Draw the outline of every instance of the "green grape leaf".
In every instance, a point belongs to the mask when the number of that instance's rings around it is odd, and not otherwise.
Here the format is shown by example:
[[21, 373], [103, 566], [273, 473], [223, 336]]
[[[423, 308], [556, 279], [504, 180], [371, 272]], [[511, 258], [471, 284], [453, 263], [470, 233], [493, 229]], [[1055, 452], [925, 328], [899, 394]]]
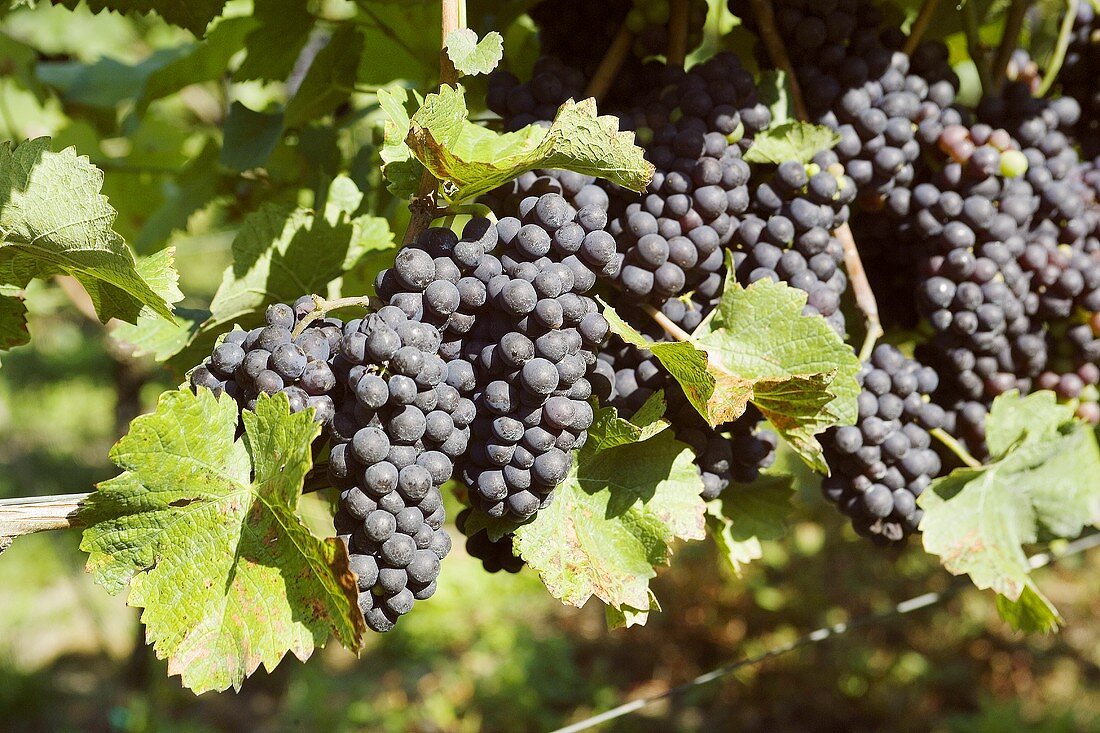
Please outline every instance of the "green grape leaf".
[[808, 164], [817, 153], [831, 149], [840, 141], [839, 134], [825, 126], [796, 121], [788, 121], [773, 126], [766, 130], [756, 134], [752, 144], [743, 156], [748, 163], [777, 164], [793, 160]]
[[739, 418], [751, 401], [772, 426], [811, 467], [825, 474], [829, 471], [816, 435], [833, 425], [853, 423], [856, 416], [858, 358], [821, 316], [802, 316], [807, 294], [785, 284], [760, 281], [744, 289], [730, 275], [717, 309], [686, 341], [651, 343], [605, 303], [604, 312], [612, 331], [631, 344], [651, 351], [680, 384], [692, 405], [713, 427]]
[[424, 168], [416, 159], [405, 141], [409, 131], [411, 122], [406, 107], [408, 96], [407, 90], [401, 87], [388, 87], [378, 91], [377, 96], [380, 106], [387, 117], [384, 126], [384, 143], [380, 152], [383, 174], [387, 181], [387, 189], [398, 198], [411, 199], [418, 188]]
[[734, 572], [740, 577], [744, 566], [762, 556], [761, 541], [779, 539], [786, 530], [786, 520], [792, 507], [790, 500], [794, 492], [794, 477], [788, 474], [763, 473], [751, 484], [731, 484], [716, 500], [709, 502], [707, 519], [711, 535]]
[[27, 323], [27, 311], [21, 290], [15, 288], [0, 286], [0, 350], [6, 350], [28, 343], [30, 339]]
[[556, 489], [553, 502], [537, 514], [534, 519], [515, 530], [515, 550], [539, 574], [550, 593], [563, 602], [581, 607], [592, 595], [638, 622], [643, 619], [638, 613], [652, 608], [648, 581], [656, 575], [655, 566], [667, 564], [674, 539], [700, 539], [705, 536], [704, 504], [700, 496], [702, 481], [690, 447], [676, 440], [671, 430], [664, 430], [647, 439], [594, 452], [580, 452], [568, 478]]
[[308, 4], [292, 0], [254, 0], [252, 17], [259, 23], [244, 39], [244, 46], [247, 51], [246, 56], [234, 73], [234, 79], [238, 81], [260, 80], [267, 81], [284, 81], [289, 77], [300, 54], [317, 20], [309, 11]]
[[649, 605], [644, 609], [637, 609], [624, 605], [619, 608], [612, 606], [605, 606], [605, 618], [608, 629], [613, 630], [620, 628], [629, 628], [633, 626], [646, 624], [650, 611], [658, 612], [662, 610], [654, 592], [649, 590]]
[[70, 103], [112, 110], [121, 103], [138, 98], [142, 93], [149, 78], [159, 70], [186, 56], [190, 45], [164, 49], [158, 49], [140, 62], [130, 65], [111, 58], [103, 58], [89, 65], [73, 61], [49, 61], [38, 63], [36, 74], [39, 80], [60, 92], [65, 101]]
[[137, 109], [139, 114], [143, 114], [151, 102], [177, 92], [189, 85], [218, 79], [225, 75], [230, 59], [243, 48], [244, 38], [257, 24], [249, 16], [223, 19], [217, 23], [204, 40], [188, 46], [181, 56], [153, 71], [145, 81]]
[[997, 397], [986, 421], [990, 462], [979, 468], [962, 468], [934, 481], [917, 501], [925, 513], [920, 525], [925, 550], [938, 556], [952, 574], [968, 574], [977, 588], [993, 590], [1005, 598], [999, 605], [1008, 621], [1020, 629], [1055, 629], [1060, 621], [1054, 608], [1034, 584], [1024, 546], [1050, 537], [1069, 538], [1078, 535], [1086, 525], [1100, 523], [1100, 451], [1094, 431], [1074, 418], [1074, 407], [1058, 404], [1053, 393], [1043, 391], [1022, 398], [1014, 392]]
[[474, 198], [527, 171], [539, 168], [558, 168], [600, 177], [635, 191], [642, 191], [653, 175], [653, 165], [644, 159], [644, 151], [634, 144], [634, 133], [619, 131], [617, 118], [597, 115], [595, 101], [591, 99], [577, 103], [571, 100], [562, 105], [548, 131], [536, 124], [515, 132], [499, 134], [469, 122], [465, 99], [461, 90], [444, 85], [438, 93], [429, 94], [420, 108], [412, 117], [405, 141], [417, 160], [444, 183], [444, 193], [451, 202]]
[[224, 140], [219, 160], [222, 165], [233, 170], [243, 171], [261, 167], [266, 163], [281, 139], [284, 131], [284, 116], [282, 112], [258, 112], [246, 107], [242, 102], [234, 101], [231, 106], [224, 125]]
[[116, 213], [101, 193], [103, 174], [71, 148], [51, 153], [47, 137], [16, 144], [0, 143], [0, 283], [23, 287], [31, 278], [42, 278], [61, 273], [72, 275], [85, 287], [103, 323], [114, 317], [134, 323], [143, 307], [148, 307], [163, 318], [172, 319], [171, 308], [137, 272], [133, 254], [112, 227]]
[[593, 422], [588, 431], [588, 438], [582, 450], [589, 453], [597, 452], [622, 445], [644, 441], [671, 426], [663, 417], [666, 406], [663, 391], [658, 390], [647, 400], [629, 420], [619, 417], [615, 408], [596, 409]]
[[296, 513], [305, 475], [312, 465], [311, 441], [321, 432], [310, 411], [292, 414], [285, 394], [261, 398], [254, 412], [243, 412], [244, 435], [237, 439], [238, 406], [227, 394], [218, 399], [210, 391], [177, 390], [163, 394], [154, 413], [136, 418], [110, 455], [124, 473], [99, 485], [80, 513], [86, 527], [80, 547], [89, 554], [87, 568], [99, 584], [116, 594], [129, 582], [129, 605], [144, 609], [141, 618], [158, 657], [168, 659], [168, 671], [195, 692], [236, 688], [262, 664], [270, 672], [289, 651], [304, 661], [333, 634], [348, 648], [357, 651], [365, 625], [356, 605], [357, 585], [343, 544], [335, 538], [319, 540], [301, 523]]
[[[174, 312], [174, 322], [167, 321], [146, 307], [139, 314], [136, 324], [114, 321], [110, 335], [119, 343], [129, 345], [134, 356], [151, 355], [158, 361], [166, 359], [183, 348], [202, 322], [209, 317], [208, 311], [176, 308]], [[137, 268], [140, 274], [167, 303], [175, 304], [184, 298], [178, 286], [178, 274], [174, 267], [175, 248], [167, 248], [147, 257], [139, 258]]]
[[792, 118], [790, 87], [790, 82], [787, 74], [783, 70], [775, 69], [768, 69], [761, 72], [758, 87], [761, 100], [769, 109], [771, 113], [772, 126], [790, 122]]
[[71, 10], [83, 3], [94, 13], [109, 11], [128, 14], [145, 14], [153, 12], [169, 23], [185, 28], [197, 36], [202, 36], [210, 22], [222, 13], [227, 0], [49, 0], [53, 3], [63, 5]]
[[463, 75], [489, 74], [499, 63], [503, 55], [503, 37], [497, 31], [491, 31], [479, 40], [475, 31], [467, 28], [453, 30], [445, 40], [446, 53], [457, 71]]
[[318, 52], [298, 88], [288, 102], [285, 111], [285, 123], [287, 128], [300, 128], [309, 122], [332, 112], [350, 97], [356, 83], [356, 73], [363, 50], [363, 36], [354, 26], [341, 26], [333, 34], [327, 45]]
[[365, 37], [365, 47], [372, 51], [361, 58], [357, 76], [359, 82], [366, 85], [381, 86], [392, 84], [396, 80], [401, 80], [413, 87], [434, 86], [439, 72], [439, 30], [441, 23], [441, 4], [434, 2], [361, 2], [356, 4], [360, 15], [357, 21]]

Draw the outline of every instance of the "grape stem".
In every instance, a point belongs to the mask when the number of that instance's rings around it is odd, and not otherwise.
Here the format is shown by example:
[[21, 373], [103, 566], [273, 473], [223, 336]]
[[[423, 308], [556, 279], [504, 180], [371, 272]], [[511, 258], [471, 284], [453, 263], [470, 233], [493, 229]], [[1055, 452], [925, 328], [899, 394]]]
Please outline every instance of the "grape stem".
[[292, 337], [297, 338], [312, 322], [323, 317], [329, 312], [348, 307], [369, 307], [371, 303], [371, 296], [358, 296], [327, 300], [321, 296], [314, 294], [312, 296], [315, 306], [313, 310], [304, 315], [292, 331]]
[[937, 439], [968, 467], [977, 469], [984, 465], [979, 461], [956, 439], [941, 428], [936, 428], [929, 431], [931, 435]]
[[[439, 180], [426, 169], [422, 175], [418, 189], [410, 201], [411, 217], [403, 237], [403, 244], [407, 245], [416, 239], [419, 234], [429, 227], [436, 215]], [[455, 30], [464, 27], [463, 22], [466, 16], [465, 0], [441, 0], [440, 76], [440, 85], [457, 85], [458, 73], [446, 52], [445, 42], [448, 35]]]
[[685, 62], [687, 51], [689, 27], [689, 0], [671, 0], [670, 14], [668, 24], [668, 46], [666, 52], [666, 57], [668, 64], [683, 67]]
[[[662, 312], [653, 306], [646, 304], [642, 309], [671, 337], [678, 342], [691, 342], [692, 336], [669, 318]], [[722, 363], [716, 360], [707, 351], [707, 358], [708, 366], [715, 372], [727, 377], [737, 378]]]
[[634, 36], [624, 23], [620, 28], [593, 75], [585, 91], [585, 98], [592, 97], [599, 103], [610, 89], [622, 65], [629, 55], [634, 40]]
[[[863, 360], [869, 355], [879, 337], [883, 335], [876, 299], [870, 285], [849, 225], [845, 222], [833, 232], [843, 246], [845, 267], [859, 307], [866, 319], [866, 335], [860, 354]], [[788, 76], [791, 87], [791, 97], [797, 116], [803, 120], [808, 120], [809, 116], [792, 66], [776, 24], [771, 5], [767, 0], [750, 0], [761, 37], [774, 64]]]
[[918, 15], [910, 29], [909, 35], [904, 45], [903, 50], [906, 55], [911, 56], [918, 46], [924, 34], [927, 30], [937, 10], [940, 0], [924, 0]]
[[1006, 16], [1003, 34], [993, 64], [992, 88], [994, 93], [1000, 93], [1006, 83], [1012, 55], [1018, 46], [1020, 36], [1029, 4], [1023, 0], [1012, 0]]
[[1066, 13], [1062, 20], [1056, 45], [1036, 96], [1041, 97], [1046, 96], [1056, 79], [1064, 62], [1078, 10], [1079, 0], [1067, 0], [1066, 7]]
[[[84, 527], [85, 523], [81, 514], [93, 492], [46, 496], [9, 498], [0, 500], [0, 553], [7, 549], [16, 537], [39, 532]], [[327, 475], [327, 464], [312, 467], [305, 477], [302, 494], [311, 493], [328, 488], [332, 485]]]
[[791, 99], [797, 116], [803, 120], [808, 120], [809, 116], [800, 87], [781, 36], [776, 25], [772, 4], [767, 0], [749, 0], [761, 37], [766, 47], [772, 63], [779, 69], [785, 72], [790, 88]]
[[833, 232], [841, 243], [844, 255], [844, 262], [857, 304], [866, 319], [866, 332], [859, 356], [862, 361], [867, 361], [877, 341], [884, 333], [880, 320], [876, 297], [870, 285], [849, 225], [845, 222]]

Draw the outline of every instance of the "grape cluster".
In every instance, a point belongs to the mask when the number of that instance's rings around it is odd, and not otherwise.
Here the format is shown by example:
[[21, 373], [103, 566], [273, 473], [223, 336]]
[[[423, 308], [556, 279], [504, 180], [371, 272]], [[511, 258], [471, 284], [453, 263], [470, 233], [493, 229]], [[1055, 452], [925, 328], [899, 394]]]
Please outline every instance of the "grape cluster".
[[941, 459], [932, 448], [929, 430], [941, 427], [945, 419], [944, 410], [928, 399], [938, 386], [938, 376], [934, 370], [902, 355], [895, 347], [880, 344], [859, 374], [862, 389], [858, 398], [858, 419], [856, 425], [830, 429], [823, 442], [832, 474], [821, 482], [824, 495], [849, 517], [858, 533], [885, 544], [899, 542], [917, 530], [922, 514], [915, 501], [941, 471]]
[[687, 291], [697, 291], [710, 298], [718, 293], [724, 261], [722, 247], [731, 241], [741, 216], [749, 209], [749, 166], [741, 156], [744, 147], [770, 122], [770, 111], [760, 102], [753, 77], [733, 54], [722, 53], [686, 72], [674, 67], [663, 67], [658, 77], [662, 83], [624, 118], [624, 127], [634, 126], [656, 171], [645, 194], [639, 197], [616, 191], [611, 200], [613, 218], [607, 230], [615, 237], [617, 249], [606, 271], [628, 296], [658, 303]]
[[347, 400], [334, 418], [330, 432], [329, 477], [342, 494], [335, 520], [338, 535], [346, 542], [359, 585], [359, 605], [371, 630], [386, 631], [418, 601], [434, 594], [441, 561], [451, 548], [450, 538], [442, 528], [445, 517], [440, 486], [451, 477], [455, 459], [466, 453], [475, 409], [473, 403], [446, 382], [449, 367], [438, 354], [441, 337], [435, 326], [414, 320], [394, 304], [361, 318], [346, 322], [334, 365], [342, 383], [354, 400]]
[[843, 247], [831, 232], [847, 220], [856, 188], [832, 152], [824, 152], [817, 155], [809, 167], [793, 160], [777, 166], [773, 179], [757, 183], [752, 202], [752, 213], [743, 218], [734, 238], [734, 262], [738, 281], [746, 285], [762, 279], [786, 282], [808, 294], [804, 315], [823, 315], [837, 333], [845, 335], [845, 320], [839, 305], [849, 283], [841, 267], [844, 259]]
[[[596, 362], [596, 352], [609, 330], [593, 299], [584, 295], [596, 282], [591, 253], [612, 250], [615, 243], [603, 229], [607, 214], [597, 205], [575, 209], [561, 194], [552, 192], [520, 200], [516, 217], [503, 217], [495, 224], [476, 219], [466, 226], [461, 241], [447, 229], [430, 229], [399, 254], [394, 268], [379, 275], [377, 292], [387, 302], [425, 309], [425, 318], [443, 328], [442, 357], [448, 361], [448, 382], [474, 401], [476, 416], [470, 426], [475, 441], [459, 467], [474, 507], [490, 515], [526, 520], [550, 499], [552, 490], [567, 477], [572, 465], [571, 451], [583, 445], [594, 416], [589, 400], [594, 390], [585, 375]], [[438, 301], [446, 291], [445, 308]]]
[[554, 119], [561, 104], [571, 98], [579, 100], [583, 97], [585, 78], [580, 71], [567, 65], [554, 56], [543, 56], [536, 61], [530, 80], [521, 83], [515, 74], [500, 68], [489, 75], [486, 97], [486, 106], [502, 118], [506, 130], [513, 131], [535, 123], [547, 125]]
[[522, 559], [516, 556], [513, 550], [514, 533], [509, 533], [494, 541], [489, 536], [486, 530], [470, 531], [467, 524], [472, 516], [472, 510], [467, 508], [460, 512], [456, 519], [456, 525], [460, 532], [467, 536], [466, 550], [469, 555], [481, 561], [483, 567], [487, 572], [494, 573], [503, 570], [509, 573], [518, 573], [525, 564]]
[[190, 383], [194, 388], [204, 387], [219, 395], [225, 392], [235, 399], [241, 409], [254, 409], [259, 394], [286, 393], [292, 413], [313, 407], [315, 420], [326, 426], [330, 425], [335, 413], [336, 400], [340, 400], [343, 392], [334, 375], [331, 362], [339, 347], [342, 323], [336, 319], [316, 320], [296, 336], [293, 332], [300, 320], [315, 309], [314, 299], [306, 294], [292, 305], [279, 303], [268, 306], [264, 318], [265, 325], [247, 331], [235, 330], [229, 332], [208, 358], [190, 374]]
[[334, 522], [338, 537], [345, 543], [359, 586], [358, 604], [370, 629], [387, 632], [416, 602], [434, 594], [441, 561], [450, 550], [451, 540], [442, 527], [445, 519], [440, 486], [452, 476], [454, 459], [466, 452], [475, 405], [446, 382], [449, 367], [438, 354], [441, 338], [434, 325], [417, 321], [393, 304], [346, 323], [332, 316], [315, 321], [316, 302], [305, 295], [292, 305], [274, 304], [265, 311], [265, 325], [249, 331], [231, 331], [208, 359], [191, 373], [191, 385], [233, 395], [241, 409], [254, 409], [258, 394], [286, 393], [292, 413], [312, 408], [328, 447], [327, 472], [332, 485], [342, 490]]

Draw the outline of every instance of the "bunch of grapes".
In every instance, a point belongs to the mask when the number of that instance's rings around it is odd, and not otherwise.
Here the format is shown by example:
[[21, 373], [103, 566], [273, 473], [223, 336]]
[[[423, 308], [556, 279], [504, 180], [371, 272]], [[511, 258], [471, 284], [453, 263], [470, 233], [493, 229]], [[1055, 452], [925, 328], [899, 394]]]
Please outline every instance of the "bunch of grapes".
[[752, 213], [743, 219], [734, 237], [734, 262], [738, 281], [747, 284], [763, 279], [786, 282], [808, 294], [804, 315], [823, 315], [838, 334], [845, 335], [845, 320], [839, 304], [849, 282], [841, 268], [844, 258], [843, 246], [831, 232], [848, 220], [848, 205], [855, 197], [856, 187], [831, 151], [817, 154], [809, 167], [795, 160], [778, 165], [773, 177], [756, 185], [752, 202]]
[[339, 508], [334, 518], [337, 536], [345, 542], [359, 589], [358, 603], [369, 628], [380, 632], [390, 630], [399, 617], [435, 592], [441, 561], [448, 553], [452, 542], [442, 527], [445, 519], [440, 486], [452, 476], [454, 459], [466, 452], [475, 405], [446, 382], [449, 367], [438, 355], [441, 338], [435, 326], [415, 320], [394, 305], [346, 322], [332, 317], [314, 320], [316, 304], [312, 296], [304, 296], [292, 305], [274, 304], [265, 311], [265, 325], [249, 331], [231, 331], [191, 376], [191, 386], [233, 395], [241, 409], [254, 409], [259, 393], [285, 393], [293, 413], [312, 408], [328, 448], [327, 470], [331, 484], [341, 490]]
[[418, 601], [434, 594], [441, 561], [451, 548], [449, 536], [441, 529], [445, 519], [440, 486], [452, 476], [454, 460], [467, 452], [475, 405], [445, 381], [449, 367], [438, 354], [441, 338], [435, 326], [414, 320], [395, 305], [345, 323], [335, 366], [342, 383], [355, 400], [348, 400], [334, 419], [330, 433], [329, 476], [342, 493], [335, 521], [338, 535], [346, 542], [359, 585], [359, 605], [371, 630], [386, 631]]
[[547, 125], [553, 120], [560, 106], [570, 98], [580, 100], [583, 95], [586, 79], [580, 71], [567, 65], [554, 56], [542, 56], [536, 62], [530, 80], [521, 83], [515, 75], [505, 69], [498, 69], [489, 76], [486, 97], [486, 106], [502, 118], [505, 130], [514, 131], [535, 123]]
[[743, 148], [770, 122], [770, 112], [759, 100], [754, 80], [735, 55], [722, 53], [686, 72], [667, 66], [660, 87], [624, 118], [626, 126], [634, 126], [656, 171], [646, 193], [637, 198], [616, 190], [611, 197], [613, 218], [607, 230], [616, 238], [617, 251], [607, 273], [628, 296], [657, 304], [691, 290], [709, 298], [718, 295], [724, 261], [722, 247], [731, 241], [741, 216], [749, 209], [749, 166], [741, 156]]
[[938, 386], [938, 376], [934, 370], [904, 357], [894, 346], [880, 345], [874, 350], [870, 363], [865, 364], [859, 375], [862, 388], [858, 398], [858, 419], [856, 425], [830, 429], [823, 442], [832, 474], [821, 482], [824, 495], [847, 516], [858, 533], [884, 544], [900, 542], [917, 530], [922, 514], [915, 501], [941, 472], [941, 460], [931, 445], [929, 430], [942, 427], [945, 419], [945, 411], [929, 399]]
[[456, 526], [467, 538], [465, 547], [468, 555], [481, 561], [483, 567], [487, 572], [494, 573], [503, 570], [509, 573], [517, 573], [524, 565], [524, 561], [513, 552], [514, 533], [509, 533], [494, 541], [483, 528], [473, 533], [467, 526], [473, 511], [468, 508], [461, 511], [456, 519]]
[[247, 331], [235, 330], [229, 332], [206, 360], [191, 372], [190, 381], [193, 388], [204, 387], [219, 395], [224, 392], [234, 398], [240, 409], [254, 409], [259, 394], [286, 393], [292, 413], [312, 407], [315, 420], [327, 427], [331, 424], [336, 411], [334, 400], [343, 400], [343, 390], [332, 370], [332, 359], [338, 352], [343, 324], [337, 319], [316, 320], [295, 336], [294, 331], [300, 320], [315, 309], [314, 299], [306, 294], [292, 305], [280, 303], [268, 306], [264, 318], [265, 325]]
[[[445, 319], [443, 354], [454, 378], [451, 383], [474, 400], [477, 415], [471, 424], [475, 444], [462, 461], [460, 473], [476, 509], [495, 517], [507, 515], [525, 521], [550, 500], [552, 490], [567, 477], [572, 465], [571, 451], [583, 445], [593, 418], [592, 385], [585, 376], [596, 363], [596, 351], [608, 334], [608, 325], [593, 300], [585, 295], [596, 283], [596, 274], [586, 262], [614, 245], [603, 229], [607, 214], [595, 205], [577, 210], [558, 192], [526, 197], [517, 206], [521, 218], [503, 217], [495, 225], [480, 219], [468, 224], [461, 241], [447, 230], [427, 230], [413, 245], [402, 250], [394, 268], [379, 275], [378, 294], [391, 304], [412, 297], [428, 311], [428, 319]], [[447, 290], [449, 314], [440, 313], [433, 290]]]

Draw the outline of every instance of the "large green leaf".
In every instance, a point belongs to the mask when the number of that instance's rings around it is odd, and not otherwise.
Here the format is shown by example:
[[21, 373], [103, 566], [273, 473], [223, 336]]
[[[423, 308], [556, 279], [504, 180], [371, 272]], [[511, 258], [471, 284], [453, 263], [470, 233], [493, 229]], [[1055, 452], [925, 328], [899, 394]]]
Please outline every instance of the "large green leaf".
[[563, 104], [548, 131], [534, 125], [512, 133], [498, 134], [469, 122], [469, 114], [462, 90], [444, 84], [438, 93], [429, 94], [421, 107], [411, 118], [405, 141], [416, 159], [444, 183], [444, 192], [449, 200], [458, 201], [476, 197], [529, 170], [540, 168], [564, 169], [604, 178], [634, 191], [642, 191], [653, 175], [653, 165], [644, 159], [644, 151], [634, 144], [634, 133], [619, 131], [617, 117], [597, 115], [595, 101], [591, 99], [577, 103], [570, 100]]
[[749, 401], [759, 409], [770, 424], [810, 466], [824, 473], [829, 471], [816, 436], [832, 425], [853, 423], [856, 415], [858, 358], [821, 316], [801, 316], [807, 294], [784, 284], [761, 280], [744, 289], [729, 275], [724, 293], [714, 313], [685, 341], [653, 344], [608, 306], [604, 311], [613, 332], [637, 347], [649, 349], [679, 382], [690, 402], [712, 426], [727, 423], [742, 415]]
[[761, 541], [778, 539], [786, 531], [786, 520], [792, 507], [790, 500], [794, 492], [794, 477], [788, 474], [764, 472], [751, 484], [731, 484], [720, 497], [708, 504], [708, 526], [722, 554], [736, 574], [740, 575], [744, 566], [762, 556]]
[[1011, 392], [996, 399], [987, 420], [987, 444], [993, 459], [983, 467], [958, 469], [937, 481], [917, 500], [925, 513], [920, 526], [926, 551], [938, 555], [946, 568], [954, 574], [968, 574], [977, 587], [993, 589], [1003, 597], [997, 604], [1008, 621], [1023, 629], [1055, 629], [1061, 619], [1033, 582], [1024, 546], [1048, 537], [1075, 537], [1085, 526], [1100, 522], [1100, 451], [1093, 429], [1075, 420], [1073, 406], [1058, 405], [1052, 392], [1040, 392], [1024, 397]]
[[549, 591], [562, 601], [580, 607], [593, 595], [634, 623], [644, 622], [646, 611], [655, 610], [648, 583], [656, 574], [655, 566], [668, 564], [674, 540], [703, 538], [705, 505], [699, 495], [703, 485], [690, 448], [675, 440], [671, 430], [662, 430], [646, 440], [579, 454], [569, 477], [555, 491], [553, 502], [531, 521], [515, 530], [515, 547], [520, 556], [539, 574]]
[[0, 144], [0, 283], [22, 287], [31, 279], [66, 273], [80, 281], [90, 296], [100, 318], [105, 322], [113, 317], [134, 323], [145, 306], [164, 318], [171, 319], [171, 308], [138, 273], [132, 253], [112, 227], [116, 213], [101, 194], [102, 173], [71, 148], [58, 152], [50, 152], [48, 137], [17, 144]]
[[320, 540], [311, 535], [296, 514], [305, 475], [312, 465], [310, 442], [321, 432], [310, 412], [291, 414], [285, 395], [261, 398], [254, 412], [243, 413], [244, 435], [237, 439], [238, 407], [230, 397], [185, 390], [164, 393], [154, 414], [138, 417], [110, 454], [124, 473], [100, 485], [80, 514], [86, 525], [81, 546], [89, 554], [88, 569], [102, 586], [115, 593], [130, 583], [129, 605], [145, 609], [141, 617], [158, 657], [167, 658], [169, 674], [180, 674], [183, 684], [196, 692], [236, 688], [261, 665], [272, 671], [288, 651], [304, 661], [333, 634], [348, 648], [357, 650], [365, 625], [356, 605], [357, 587], [343, 544], [335, 539]]

